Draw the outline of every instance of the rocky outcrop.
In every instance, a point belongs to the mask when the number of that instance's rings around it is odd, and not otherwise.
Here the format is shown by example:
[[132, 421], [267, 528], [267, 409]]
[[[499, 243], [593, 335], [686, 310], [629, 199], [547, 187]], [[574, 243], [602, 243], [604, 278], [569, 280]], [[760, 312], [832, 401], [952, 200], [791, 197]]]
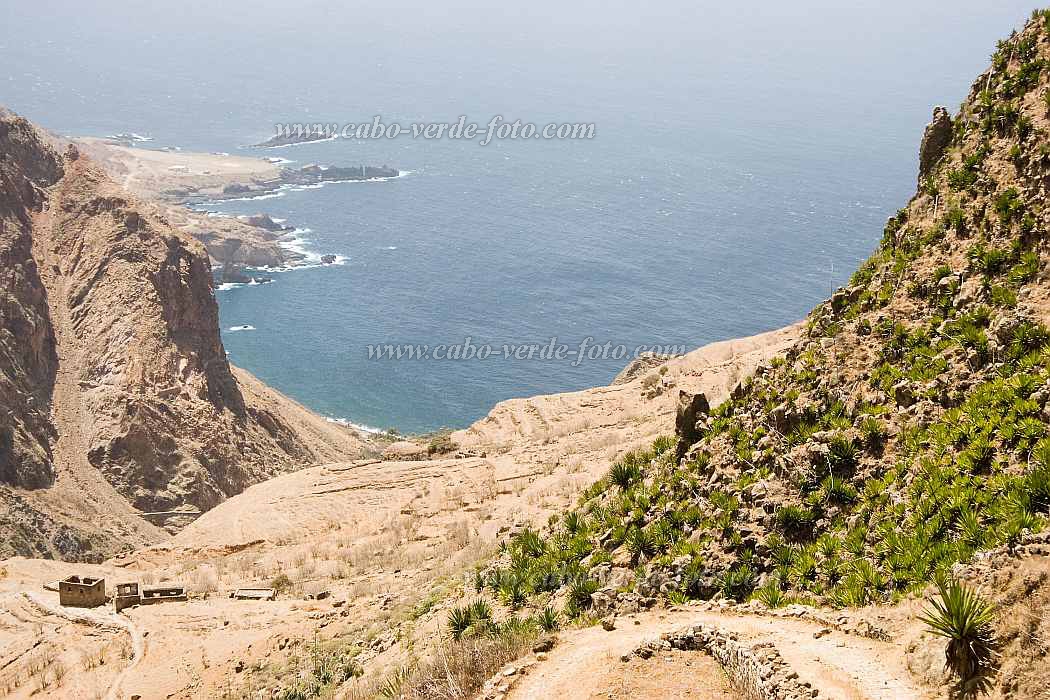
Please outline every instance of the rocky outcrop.
[[291, 129], [286, 133], [279, 133], [269, 137], [263, 141], [252, 145], [251, 148], [276, 148], [313, 142], [330, 140], [334, 137], [327, 130], [321, 129], [301, 128], [303, 129]]
[[[280, 472], [318, 461], [318, 454], [275, 404], [247, 402], [222, 348], [209, 259], [200, 243], [170, 227], [157, 210], [134, 199], [73, 147], [61, 158], [26, 120], [9, 116], [0, 118], [0, 406], [0, 482], [15, 488], [45, 491], [66, 474], [76, 483], [102, 483], [140, 511], [170, 510], [188, 504], [205, 510], [256, 482]], [[7, 510], [0, 517], [31, 542], [35, 532], [59, 533], [62, 524], [21, 528], [19, 514], [35, 510], [15, 507], [34, 495], [21, 491], [3, 492]], [[341, 454], [353, 456], [360, 444], [348, 430]], [[73, 545], [64, 549], [53, 542], [43, 549], [49, 554], [69, 556]], [[71, 489], [68, 498], [99, 499], [100, 494]], [[78, 503], [65, 504], [75, 516]]]
[[650, 370], [664, 365], [668, 360], [673, 359], [671, 355], [660, 354], [649, 352], [645, 352], [640, 354], [637, 358], [633, 359], [621, 372], [617, 374], [611, 383], [613, 385], [625, 384], [630, 382]]
[[679, 390], [676, 408], [675, 433], [678, 438], [678, 456], [680, 460], [690, 446], [700, 438], [701, 434], [697, 426], [698, 419], [707, 415], [710, 411], [710, 404], [705, 393], [692, 394]]
[[394, 178], [400, 175], [399, 169], [386, 166], [353, 166], [345, 167], [310, 164], [298, 169], [283, 168], [276, 180], [262, 182], [256, 181], [249, 183], [236, 182], [225, 185], [221, 190], [219, 197], [241, 197], [247, 195], [255, 196], [275, 191], [284, 186], [299, 186], [333, 182], [359, 181]]
[[952, 141], [952, 121], [948, 111], [945, 107], [939, 106], [934, 109], [931, 122], [926, 126], [920, 147], [918, 181], [920, 188], [925, 182], [941, 159], [945, 151]]
[[49, 420], [50, 390], [54, 381], [57, 364], [54, 334], [48, 312], [47, 295], [32, 250], [32, 220], [42, 212], [46, 199], [43, 191], [62, 176], [62, 162], [52, 150], [37, 155], [35, 132], [28, 123], [10, 118], [0, 118], [0, 482], [27, 488], [38, 488], [50, 485], [54, 478], [50, 443], [53, 433]]
[[268, 215], [264, 214], [256, 214], [239, 217], [238, 218], [245, 223], [252, 226], [270, 231], [278, 232], [291, 230], [292, 227], [277, 221]]
[[282, 247], [280, 238], [285, 232], [251, 224], [239, 218], [220, 216], [209, 216], [182, 206], [165, 206], [164, 218], [174, 227], [192, 236], [202, 243], [213, 260], [220, 264], [230, 260], [240, 265], [257, 268], [268, 267], [282, 267], [297, 260], [302, 256]]

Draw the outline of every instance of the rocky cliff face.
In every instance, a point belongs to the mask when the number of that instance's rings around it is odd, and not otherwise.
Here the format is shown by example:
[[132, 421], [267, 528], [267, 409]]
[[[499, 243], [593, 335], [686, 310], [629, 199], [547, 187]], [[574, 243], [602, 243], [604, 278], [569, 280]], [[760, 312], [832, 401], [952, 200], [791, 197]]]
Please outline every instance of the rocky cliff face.
[[35, 135], [29, 124], [4, 118], [0, 123], [0, 407], [0, 482], [33, 488], [50, 485], [54, 479], [50, 443], [53, 433], [48, 416], [48, 405], [57, 365], [54, 336], [49, 317], [46, 292], [32, 253], [32, 220], [42, 209], [45, 199], [43, 191], [63, 175], [60, 162], [53, 152], [35, 153]]
[[[200, 244], [170, 227], [158, 211], [133, 199], [72, 146], [60, 157], [28, 122], [14, 116], [0, 116], [0, 380], [0, 477], [9, 488], [7, 516], [25, 509], [11, 506], [63, 481], [63, 475], [99, 477], [138, 511], [163, 511], [190, 504], [205, 509], [273, 474], [318, 460], [320, 451], [309, 446], [298, 428], [284, 419], [280, 405], [247, 403], [223, 350], [208, 258]], [[326, 446], [337, 454], [354, 453], [359, 444], [348, 432]]]

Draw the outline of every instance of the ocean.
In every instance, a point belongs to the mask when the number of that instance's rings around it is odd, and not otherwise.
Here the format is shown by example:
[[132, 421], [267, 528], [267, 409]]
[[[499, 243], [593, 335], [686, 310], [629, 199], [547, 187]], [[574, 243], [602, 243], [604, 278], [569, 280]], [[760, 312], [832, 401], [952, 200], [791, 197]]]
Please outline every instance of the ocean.
[[[406, 175], [386, 181], [334, 184], [251, 201], [230, 201], [205, 208], [225, 215], [266, 213], [300, 229], [296, 246], [311, 255], [337, 254], [340, 264], [276, 273], [272, 283], [217, 291], [225, 346], [232, 361], [320, 414], [375, 428], [415, 432], [469, 425], [502, 399], [605, 385], [628, 362], [623, 356], [586, 359], [369, 360], [367, 346], [385, 344], [564, 344], [695, 346], [787, 325], [830, 294], [875, 247], [886, 219], [914, 193], [919, 138], [935, 104], [956, 107], [996, 46], [1031, 11], [1028, 2], [920, 2], [666, 3], [535, 3], [513, 7], [485, 3], [183, 2], [173, 6], [134, 2], [41, 2], [5, 6], [0, 31], [0, 103], [53, 130], [66, 135], [148, 134], [147, 146], [283, 157], [298, 164], [391, 165]], [[495, 115], [535, 123], [594, 123], [594, 139], [508, 140], [343, 139], [267, 151], [237, 150], [271, 136], [277, 122], [362, 123], [379, 114], [385, 123], [488, 121]]]

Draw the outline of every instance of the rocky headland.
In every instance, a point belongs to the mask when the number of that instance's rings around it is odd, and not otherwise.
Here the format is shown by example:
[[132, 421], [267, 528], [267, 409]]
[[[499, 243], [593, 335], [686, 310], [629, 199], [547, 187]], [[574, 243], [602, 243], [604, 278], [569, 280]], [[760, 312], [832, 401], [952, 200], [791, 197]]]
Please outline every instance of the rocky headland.
[[[112, 138], [80, 138], [75, 140], [77, 147], [101, 166], [109, 176], [133, 193], [164, 208], [165, 217], [172, 225], [189, 234], [204, 244], [214, 264], [239, 268], [281, 268], [300, 264], [302, 256], [279, 243], [293, 228], [263, 215], [235, 217], [209, 215], [187, 205], [221, 200], [244, 199], [276, 193], [284, 189], [334, 182], [361, 181], [399, 177], [400, 171], [392, 167], [358, 166], [345, 167], [310, 164], [299, 168], [285, 167], [270, 160], [219, 153], [203, 153], [133, 147], [135, 142]], [[61, 147], [75, 142], [47, 134], [49, 141]]]
[[401, 173], [398, 169], [387, 166], [358, 166], [344, 167], [309, 164], [299, 169], [281, 168], [277, 179], [244, 183], [232, 183], [223, 187], [220, 196], [208, 195], [214, 198], [233, 197], [237, 198], [263, 195], [277, 191], [283, 188], [341, 182], [389, 179], [398, 177]]
[[0, 245], [5, 294], [0, 299], [0, 397], [6, 410], [0, 418], [0, 518], [6, 535], [0, 547], [3, 553], [99, 559], [126, 546], [156, 539], [155, 529], [139, 514], [191, 506], [205, 511], [259, 480], [327, 458], [360, 454], [366, 446], [354, 433], [319, 419], [288, 421], [282, 400], [253, 401], [228, 361], [221, 341], [210, 265], [202, 244], [171, 226], [162, 208], [140, 201], [112, 181], [98, 164], [70, 144], [61, 155], [41, 132], [19, 116], [0, 115]]

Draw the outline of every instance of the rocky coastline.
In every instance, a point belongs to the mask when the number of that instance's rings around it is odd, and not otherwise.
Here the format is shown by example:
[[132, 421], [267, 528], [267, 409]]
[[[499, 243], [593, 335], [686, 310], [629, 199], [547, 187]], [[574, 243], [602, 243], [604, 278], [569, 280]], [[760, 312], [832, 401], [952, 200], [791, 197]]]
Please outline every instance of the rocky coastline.
[[[158, 205], [169, 223], [204, 243], [215, 268], [231, 282], [244, 275], [248, 284], [257, 276], [251, 272], [293, 267], [304, 263], [305, 256], [287, 246], [287, 240], [294, 228], [263, 214], [234, 216], [204, 211], [201, 205], [213, 201], [249, 199], [300, 187], [311, 187], [330, 182], [363, 181], [399, 177], [400, 170], [387, 166], [336, 166], [312, 164], [301, 167], [281, 167], [275, 160], [218, 153], [191, 152], [174, 149], [149, 149], [134, 146], [135, 141], [120, 134], [107, 138], [80, 138], [75, 140], [76, 145], [102, 166], [111, 177], [137, 195]], [[335, 264], [339, 258], [328, 254], [320, 259], [321, 264]]]
[[[247, 182], [233, 182], [224, 186], [219, 193], [210, 192], [198, 193], [210, 199], [242, 198], [270, 194], [284, 188], [289, 188], [339, 182], [379, 180], [395, 178], [402, 174], [398, 169], [387, 166], [353, 166], [345, 167], [311, 164], [298, 168], [282, 168], [277, 177], [267, 180], [254, 180]], [[187, 191], [182, 196], [191, 197], [196, 193]]]

